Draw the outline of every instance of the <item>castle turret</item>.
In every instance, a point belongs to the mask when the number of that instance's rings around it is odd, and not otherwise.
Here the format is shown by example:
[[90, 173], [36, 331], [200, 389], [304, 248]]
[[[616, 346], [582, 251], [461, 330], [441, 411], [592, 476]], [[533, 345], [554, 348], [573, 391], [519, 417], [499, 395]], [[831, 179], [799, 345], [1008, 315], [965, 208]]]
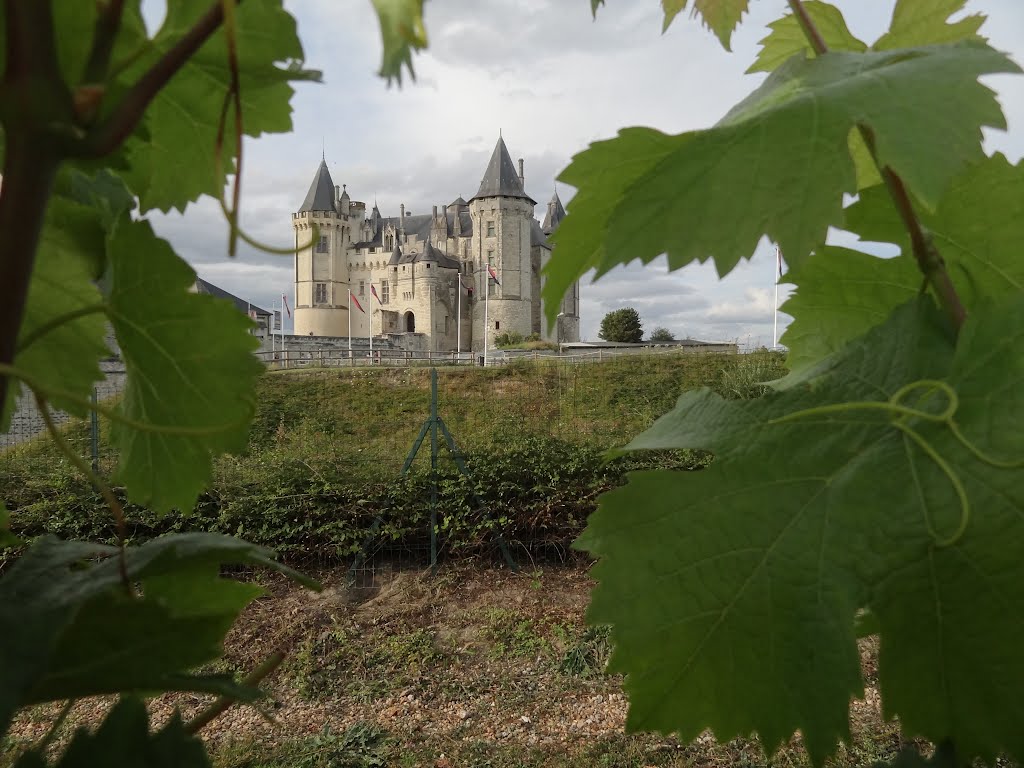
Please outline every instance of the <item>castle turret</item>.
[[[522, 168], [518, 172], [501, 137], [499, 137], [477, 192], [469, 203], [473, 224], [472, 244], [478, 296], [487, 298], [487, 329], [484, 328], [484, 301], [478, 301], [474, 306], [474, 346], [482, 346], [484, 337], [476, 331], [486, 331], [489, 346], [497, 333], [516, 332], [528, 337], [532, 330], [531, 226], [535, 201], [526, 194], [522, 181]], [[498, 282], [488, 277], [488, 264], [498, 276]]]
[[344, 252], [343, 219], [336, 206], [337, 192], [325, 160], [321, 161], [305, 198], [292, 219], [296, 247], [295, 264], [295, 293], [294, 332], [299, 335], [332, 336], [342, 335], [346, 324], [346, 307], [348, 276]]
[[[567, 290], [561, 301], [554, 328], [546, 329], [544, 303], [542, 299], [535, 314], [535, 330], [549, 340], [557, 343], [578, 341], [580, 325], [580, 286], [577, 280]], [[539, 232], [534, 232], [534, 261], [536, 269], [535, 290], [539, 292], [545, 271], [552, 252], [552, 246], [548, 239], [557, 229], [566, 216], [566, 211], [560, 200], [556, 190], [547, 205], [547, 209], [543, 223], [539, 225]]]

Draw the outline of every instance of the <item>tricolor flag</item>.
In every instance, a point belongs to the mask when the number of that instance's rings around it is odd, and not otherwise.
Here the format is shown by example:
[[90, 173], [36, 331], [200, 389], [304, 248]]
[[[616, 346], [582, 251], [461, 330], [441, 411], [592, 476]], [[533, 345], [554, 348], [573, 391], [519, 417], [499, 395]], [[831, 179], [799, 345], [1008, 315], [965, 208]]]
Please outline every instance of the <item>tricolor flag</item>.
[[493, 268], [489, 263], [486, 267], [490, 277], [494, 280], [497, 285], [501, 285], [500, 281]]
[[365, 314], [365, 310], [362, 307], [355, 295], [351, 294], [350, 295], [351, 300], [359, 310]]
[[286, 295], [282, 294], [283, 305], [286, 311], [289, 318], [291, 317], [291, 314]]
[[783, 264], [782, 260], [781, 249], [776, 245], [777, 265], [777, 279], [781, 280], [783, 271]]
[[382, 302], [376, 290], [376, 286], [371, 284], [371, 293], [373, 297], [377, 299], [378, 303], [382, 306]]

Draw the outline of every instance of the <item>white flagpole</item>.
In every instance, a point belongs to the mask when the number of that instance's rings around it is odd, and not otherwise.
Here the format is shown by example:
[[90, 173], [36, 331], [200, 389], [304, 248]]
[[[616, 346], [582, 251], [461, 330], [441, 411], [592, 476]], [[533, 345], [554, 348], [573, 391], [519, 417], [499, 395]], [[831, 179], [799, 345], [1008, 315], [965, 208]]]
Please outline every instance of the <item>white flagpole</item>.
[[778, 346], [778, 329], [779, 281], [781, 278], [781, 252], [777, 244], [775, 249], [776, 259], [776, 263], [775, 268], [776, 274], [774, 294], [773, 321], [773, 350]]
[[352, 352], [352, 302], [351, 287], [348, 290], [348, 351], [350, 360], [350, 364], [354, 364]]
[[488, 333], [489, 329], [488, 312], [489, 284], [490, 275], [485, 267], [484, 276], [485, 312], [483, 334], [483, 364], [486, 369], [488, 359]]
[[372, 365], [373, 361], [373, 357], [372, 338], [373, 334], [372, 323], [372, 315], [373, 313], [372, 302], [368, 302], [371, 307], [371, 311], [368, 315], [369, 335], [369, 350], [370, 364]]
[[460, 271], [457, 277], [458, 281], [457, 323], [457, 359], [461, 358], [461, 293], [463, 289], [461, 274], [461, 266]]

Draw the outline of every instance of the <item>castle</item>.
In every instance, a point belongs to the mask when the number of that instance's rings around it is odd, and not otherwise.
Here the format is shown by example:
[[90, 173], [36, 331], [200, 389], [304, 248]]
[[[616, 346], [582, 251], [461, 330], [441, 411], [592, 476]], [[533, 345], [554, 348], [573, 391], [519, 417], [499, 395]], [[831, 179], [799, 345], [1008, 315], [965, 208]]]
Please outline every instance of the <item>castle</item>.
[[[321, 162], [304, 201], [292, 218], [296, 250], [294, 333], [301, 336], [344, 337], [362, 337], [395, 334], [420, 335], [423, 348], [432, 351], [483, 350], [485, 334], [490, 348], [496, 335], [512, 332], [559, 342], [579, 341], [579, 284], [574, 284], [562, 301], [555, 326], [548, 330], [541, 296], [542, 272], [553, 250], [548, 240], [566, 214], [556, 192], [549, 203], [543, 224], [534, 219], [535, 201], [525, 193], [522, 158], [517, 170], [500, 136], [475, 195], [467, 202], [461, 196], [427, 214], [414, 215], [402, 206], [398, 217], [383, 217], [375, 204], [367, 217], [365, 203], [352, 200], [344, 186], [335, 186], [325, 161]], [[350, 310], [349, 289], [355, 298]], [[487, 294], [486, 328], [484, 290]]]

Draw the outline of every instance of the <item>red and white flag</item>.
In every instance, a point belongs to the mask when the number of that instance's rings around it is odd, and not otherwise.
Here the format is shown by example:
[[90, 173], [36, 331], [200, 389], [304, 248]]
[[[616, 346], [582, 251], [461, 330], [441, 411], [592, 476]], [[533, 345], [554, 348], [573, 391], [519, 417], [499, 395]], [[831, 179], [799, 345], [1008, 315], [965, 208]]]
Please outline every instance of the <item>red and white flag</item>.
[[500, 281], [493, 268], [489, 263], [487, 266], [487, 270], [491, 278], [494, 279], [495, 283], [500, 286], [501, 285]]
[[371, 285], [371, 293], [381, 306], [383, 305], [383, 304], [376, 290], [376, 289], [375, 285]]
[[291, 317], [291, 314], [286, 294], [282, 294], [283, 305], [289, 318]]
[[359, 310], [365, 314], [365, 310], [362, 307], [355, 295], [350, 294], [350, 298], [351, 300]]

